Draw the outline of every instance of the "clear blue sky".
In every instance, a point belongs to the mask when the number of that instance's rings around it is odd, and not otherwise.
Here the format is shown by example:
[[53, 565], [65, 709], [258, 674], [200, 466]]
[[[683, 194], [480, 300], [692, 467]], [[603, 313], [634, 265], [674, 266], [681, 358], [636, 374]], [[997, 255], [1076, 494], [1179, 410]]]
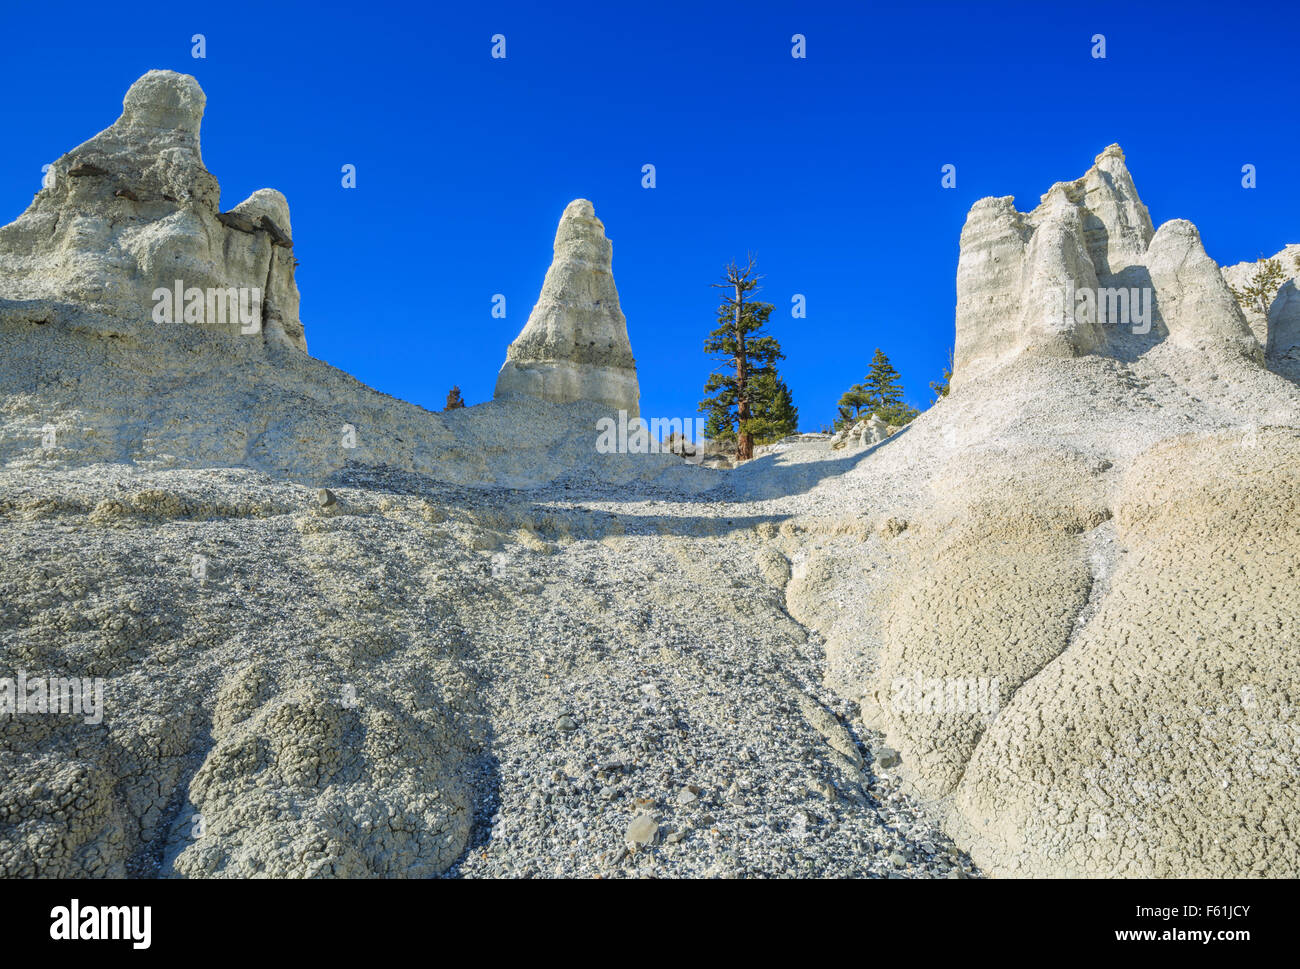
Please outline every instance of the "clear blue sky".
[[[0, 130], [0, 223], [18, 216], [39, 186], [41, 166], [112, 123], [129, 84], [151, 67], [193, 73], [208, 95], [202, 150], [228, 209], [259, 187], [279, 188], [290, 201], [304, 323], [311, 352], [387, 393], [439, 410], [453, 382], [472, 405], [490, 397], [506, 347], [524, 323], [541, 286], [558, 217], [571, 198], [590, 198], [614, 243], [614, 272], [639, 369], [644, 415], [693, 417], [709, 367], [700, 345], [713, 323], [716, 293], [709, 288], [728, 260], [756, 253], [804, 430], [828, 422], [840, 392], [862, 378], [876, 345], [896, 361], [912, 403], [924, 404], [952, 345], [958, 236], [968, 208], [980, 196], [1011, 194], [1025, 210], [1055, 181], [1079, 177], [1104, 146], [1119, 141], [1155, 224], [1180, 216], [1198, 224], [1210, 254], [1221, 263], [1258, 257], [1300, 240], [1300, 135], [1295, 3], [556, 3], [235, 3], [11, 3], [0, 14]], [[957, 188], [940, 188], [941, 165], [957, 165]], [[790, 318], [793, 293], [807, 296], [807, 319]], [[1091, 58], [1092, 34], [1106, 34], [1107, 59]], [[357, 189], [340, 187], [343, 164], [357, 165]], [[1258, 166], [1258, 188], [1240, 187], [1245, 163]], [[807, 59], [790, 57], [795, 32], [807, 36]], [[657, 166], [657, 188], [641, 188], [641, 166]], [[190, 57], [194, 33], [206, 35], [207, 59]], [[507, 296], [507, 319], [490, 316], [494, 293]], [[506, 59], [489, 56], [496, 33], [507, 36]]]

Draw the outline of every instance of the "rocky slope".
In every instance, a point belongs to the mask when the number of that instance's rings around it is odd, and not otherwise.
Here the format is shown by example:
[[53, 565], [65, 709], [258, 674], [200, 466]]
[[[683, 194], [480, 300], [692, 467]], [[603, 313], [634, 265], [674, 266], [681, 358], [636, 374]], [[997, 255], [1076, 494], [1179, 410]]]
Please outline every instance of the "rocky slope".
[[[976, 202], [965, 229], [958, 277], [957, 360], [953, 394], [844, 475], [813, 490], [835, 515], [855, 493], [866, 518], [882, 516], [875, 538], [810, 551], [795, 575], [792, 615], [826, 633], [837, 690], [862, 697], [862, 714], [902, 752], [906, 787], [931, 803], [979, 863], [997, 874], [1236, 875], [1297, 872], [1294, 782], [1300, 751], [1293, 713], [1300, 684], [1300, 558], [1295, 514], [1300, 497], [1300, 395], [1295, 384], [1266, 369], [1264, 352], [1190, 222], [1170, 221], [1154, 232], [1114, 145], [1082, 180], [1054, 185], [1038, 208], [1023, 217], [1005, 199]], [[1123, 285], [1154, 289], [1153, 326], [1060, 315], [1052, 290]], [[825, 603], [857, 590], [848, 616]]]
[[[0, 713], [0, 873], [7, 875], [341, 876], [690, 875], [1296, 875], [1300, 617], [1300, 391], [1277, 363], [1271, 313], [1261, 342], [1188, 222], [1153, 226], [1116, 147], [1024, 216], [1006, 199], [973, 206], [958, 267], [957, 366], [951, 396], [899, 432], [835, 451], [824, 440], [786, 441], [732, 472], [693, 466], [672, 455], [598, 454], [596, 418], [637, 401], [630, 343], [609, 272], [609, 244], [587, 201], [566, 208], [541, 300], [503, 366], [501, 400], [435, 415], [373, 391], [307, 355], [289, 308], [288, 205], [224, 221], [197, 149], [202, 96], [192, 78], [155, 71], [135, 85], [105, 147], [60, 161], [60, 177], [0, 239], [0, 675], [103, 677], [104, 718]], [[150, 319], [151, 286], [168, 276], [135, 240], [149, 237], [209, 286], [240, 286], [266, 268], [274, 315], [255, 333]], [[1053, 316], [1053, 287], [1121, 284], [1156, 294], [1151, 328]]]

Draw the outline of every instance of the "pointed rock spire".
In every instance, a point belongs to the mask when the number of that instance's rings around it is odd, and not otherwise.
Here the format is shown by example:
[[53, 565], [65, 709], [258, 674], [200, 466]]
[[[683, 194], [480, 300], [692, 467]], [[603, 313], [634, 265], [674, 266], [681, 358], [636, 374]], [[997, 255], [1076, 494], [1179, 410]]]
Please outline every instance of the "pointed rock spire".
[[961, 232], [957, 279], [956, 336], [954, 378], [958, 380], [992, 365], [1015, 351], [1020, 345], [1021, 281], [1028, 239], [1033, 230], [1025, 224], [1024, 216], [1015, 209], [1013, 196], [979, 199], [972, 207]]
[[1049, 211], [1028, 241], [1021, 278], [1021, 317], [1019, 329], [1023, 335], [1023, 347], [1051, 356], [1066, 357], [1088, 353], [1105, 343], [1105, 334], [1094, 315], [1080, 311], [1072, 296], [1079, 290], [1097, 290], [1098, 279], [1087, 250], [1084, 222], [1079, 208], [1062, 195], [1049, 193], [1044, 202]]
[[1087, 245], [1100, 282], [1105, 286], [1110, 276], [1122, 273], [1126, 268], [1141, 264], [1155, 231], [1147, 208], [1141, 201], [1125, 164], [1125, 155], [1118, 144], [1112, 144], [1096, 157], [1093, 166], [1082, 179], [1084, 192], [1082, 200]]
[[626, 326], [612, 274], [612, 247], [590, 201], [578, 199], [566, 206], [555, 237], [553, 262], [548, 270], [538, 300], [520, 334], [509, 347], [493, 395], [497, 399], [524, 396], [560, 403], [584, 400], [627, 411], [630, 417], [639, 415], [639, 386]]

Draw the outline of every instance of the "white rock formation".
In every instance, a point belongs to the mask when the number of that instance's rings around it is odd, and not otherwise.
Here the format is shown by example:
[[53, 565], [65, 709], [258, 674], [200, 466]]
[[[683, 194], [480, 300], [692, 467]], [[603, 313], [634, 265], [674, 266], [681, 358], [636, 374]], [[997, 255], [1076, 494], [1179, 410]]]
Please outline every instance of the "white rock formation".
[[[791, 615], [825, 635], [829, 675], [845, 693], [860, 692], [863, 723], [885, 734], [903, 786], [945, 813], [949, 831], [987, 871], [1000, 875], [1218, 876], [1300, 872], [1300, 848], [1283, 833], [1300, 825], [1300, 809], [1292, 791], [1300, 743], [1289, 713], [1300, 676], [1300, 615], [1292, 589], [1300, 560], [1297, 471], [1300, 466], [1300, 387], [1261, 365], [1261, 348], [1192, 224], [1176, 219], [1152, 233], [1116, 148], [1106, 150], [1084, 180], [1054, 185], [1033, 213], [1017, 214], [1009, 199], [981, 199], [963, 229], [958, 286], [957, 370], [951, 394], [911, 423], [904, 439], [866, 455], [839, 483], [849, 515], [819, 525], [844, 540], [805, 543], [786, 596]], [[1052, 286], [1149, 286], [1156, 296], [1150, 332], [1087, 318], [1043, 321]], [[1288, 300], [1281, 294], [1269, 314], [1268, 330]], [[869, 520], [898, 522], [871, 534]]]
[[1160, 314], [1170, 339], [1188, 348], [1212, 350], [1217, 347], [1238, 347], [1243, 355], [1262, 357], [1261, 349], [1246, 322], [1243, 312], [1229, 289], [1217, 264], [1206, 254], [1196, 227], [1186, 220], [1173, 220], [1162, 225], [1154, 237], [1146, 254], [1147, 267], [1159, 298]]
[[[15, 672], [105, 679], [102, 719], [0, 711], [0, 876], [381, 877], [645, 874], [645, 854], [628, 855], [610, 811], [633, 817], [632, 794], [665, 789], [664, 758], [688, 767], [643, 827], [675, 847], [652, 860], [664, 876], [789, 875], [792, 856], [816, 875], [933, 877], [979, 866], [996, 875], [1278, 876], [1300, 875], [1295, 702], [1300, 693], [1300, 388], [1240, 352], [1241, 323], [1190, 225], [1174, 222], [1151, 234], [1115, 151], [1024, 217], [1005, 199], [978, 202], [964, 232], [959, 336], [973, 375], [889, 442], [846, 461], [819, 436], [782, 445], [722, 476], [672, 455], [598, 454], [594, 422], [610, 401], [501, 400], [437, 415], [378, 393], [294, 348], [188, 324], [156, 325], [131, 295], [154, 268], [138, 251], [198, 260], [199, 244], [180, 231], [173, 248], [126, 249], [93, 186], [118, 156], [109, 152], [55, 203], [57, 187], [8, 233], [0, 273], [0, 695]], [[138, 186], [194, 200], [141, 228], [165, 238], [181, 223], [272, 239], [289, 228], [279, 196], [260, 193], [212, 226], [209, 176], [197, 169], [197, 96], [184, 78], [152, 78], [127, 104], [140, 149]], [[601, 385], [578, 358], [609, 251], [580, 208], [568, 230], [529, 351], [571, 390]], [[1050, 283], [1092, 273], [1099, 282], [1152, 276], [1167, 320], [1142, 337], [1043, 317]], [[728, 825], [764, 838], [701, 837], [700, 812], [725, 801]], [[213, 259], [223, 278], [240, 278], [245, 262]], [[861, 422], [857, 441], [879, 436], [878, 422]], [[567, 802], [548, 806], [538, 778]], [[46, 249], [34, 223], [65, 243]], [[966, 856], [932, 823], [940, 815]]]
[[[1271, 257], [1279, 263], [1284, 274], [1284, 280], [1266, 315], [1251, 305], [1242, 307], [1247, 321], [1259, 344], [1266, 349], [1266, 356], [1269, 366], [1283, 373], [1300, 379], [1300, 244], [1290, 244]], [[1257, 262], [1249, 261], [1222, 268], [1224, 279], [1232, 287], [1240, 289], [1248, 285], [1257, 268]]]
[[860, 420], [848, 427], [843, 428], [829, 439], [830, 448], [834, 450], [863, 448], [881, 442], [899, 429], [888, 424], [873, 412], [869, 419]]
[[74, 303], [103, 314], [128, 320], [149, 320], [157, 289], [173, 290], [179, 279], [184, 290], [260, 290], [256, 332], [242, 334], [239, 320], [207, 312], [195, 323], [218, 332], [306, 350], [294, 274], [288, 205], [281, 193], [264, 188], [226, 214], [219, 212], [219, 183], [204, 167], [200, 149], [200, 126], [206, 99], [195, 78], [169, 71], [151, 71], [131, 86], [124, 99], [122, 115], [112, 126], [54, 161], [44, 186], [21, 218], [0, 230], [0, 298]]
[[1140, 200], [1119, 146], [1112, 144], [1096, 157], [1094, 166], [1078, 181], [1061, 185], [1064, 193], [1079, 206], [1091, 261], [1103, 284], [1133, 266], [1139, 266], [1155, 231], [1147, 208]]
[[[206, 98], [193, 77], [154, 70], [131, 86], [119, 121], [53, 164], [53, 180], [17, 221], [0, 231], [0, 463], [16, 469], [67, 468], [118, 462], [142, 469], [243, 466], [312, 481], [352, 464], [437, 473], [443, 480], [516, 486], [550, 480], [592, 460], [601, 405], [560, 405], [528, 398], [496, 402], [452, 414], [435, 414], [372, 389], [305, 353], [293, 267], [290, 214], [282, 194], [262, 189], [224, 214], [217, 209], [218, 185], [199, 155], [199, 126]], [[576, 203], [556, 246], [569, 257], [552, 269], [553, 291], [569, 295], [580, 317], [582, 288], [590, 290], [588, 312], [616, 327], [625, 362], [632, 363], [609, 271], [609, 248], [588, 208]], [[178, 277], [185, 287], [263, 288], [262, 330], [246, 335], [235, 319], [158, 322], [152, 318], [154, 289], [172, 290]], [[694, 471], [670, 455], [647, 457], [603, 455], [604, 475], [657, 473], [670, 464], [687, 477]], [[623, 375], [624, 403], [636, 404], [635, 372]], [[531, 423], [526, 445], [518, 437], [523, 421]]]
[[584, 400], [639, 416], [639, 385], [627, 331], [611, 269], [612, 247], [590, 201], [579, 199], [570, 203], [563, 213], [554, 242], [554, 256], [539, 297], [521, 333], [509, 347], [495, 387], [494, 398], [529, 397], [559, 403]]
[[[1215, 263], [1206, 255], [1194, 225], [1178, 219], [1154, 231], [1148, 211], [1139, 199], [1119, 146], [1111, 145], [1095, 158], [1093, 167], [1080, 179], [1054, 184], [1031, 213], [1017, 213], [1010, 197], [982, 199], [973, 205], [962, 232], [958, 277], [954, 385], [959, 385], [1025, 354], [1059, 358], [1101, 353], [1138, 341], [1146, 346], [1165, 338], [1216, 355], [1243, 355], [1261, 362], [1264, 356]], [[1290, 331], [1291, 323], [1279, 323], [1279, 331]]]
[[1084, 313], [1062, 311], [1062, 297], [1073, 289], [1097, 289], [1098, 277], [1088, 253], [1083, 217], [1079, 204], [1071, 199], [1067, 186], [1057, 185], [1049, 191], [1042, 203], [1026, 220], [1035, 228], [1027, 242], [1020, 284], [1020, 348], [1053, 356], [1074, 356], [1093, 351], [1104, 342], [1104, 335], [1097, 321]]

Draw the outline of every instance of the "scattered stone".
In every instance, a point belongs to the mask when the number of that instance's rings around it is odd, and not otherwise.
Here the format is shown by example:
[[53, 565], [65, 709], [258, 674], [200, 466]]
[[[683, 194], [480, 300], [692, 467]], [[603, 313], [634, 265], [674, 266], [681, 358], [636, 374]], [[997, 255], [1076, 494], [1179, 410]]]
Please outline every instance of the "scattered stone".
[[657, 843], [659, 835], [659, 827], [658, 822], [653, 816], [646, 814], [639, 814], [629, 824], [625, 833], [625, 840], [633, 845], [642, 846], [650, 846]]
[[251, 234], [257, 231], [257, 225], [253, 220], [242, 215], [237, 212], [218, 213], [216, 217], [223, 225], [241, 232]]
[[819, 780], [813, 783], [810, 787], [811, 790], [828, 800], [834, 801], [837, 797], [837, 793], [835, 787], [827, 781]]
[[811, 697], [801, 692], [796, 692], [795, 698], [803, 714], [810, 724], [824, 737], [834, 750], [838, 752], [850, 762], [856, 770], [864, 765], [864, 760], [851, 735], [834, 714]]
[[887, 539], [896, 537], [906, 530], [908, 524], [906, 520], [892, 516], [886, 516], [881, 521], [877, 529], [878, 533], [883, 537]]
[[108, 174], [107, 170], [97, 165], [87, 162], [82, 162], [73, 167], [68, 170], [68, 174], [73, 177], [91, 177], [104, 176]]

